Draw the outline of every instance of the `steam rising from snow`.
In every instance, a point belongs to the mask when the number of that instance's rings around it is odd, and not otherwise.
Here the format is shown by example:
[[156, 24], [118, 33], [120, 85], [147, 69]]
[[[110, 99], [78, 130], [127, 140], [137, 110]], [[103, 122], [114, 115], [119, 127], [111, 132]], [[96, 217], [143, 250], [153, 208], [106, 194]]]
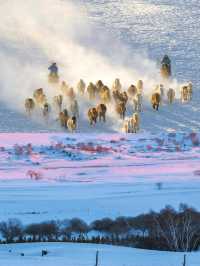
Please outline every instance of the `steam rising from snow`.
[[119, 77], [125, 88], [139, 79], [144, 81], [146, 93], [150, 92], [155, 85], [159, 82], [159, 73], [155, 63], [139, 55], [135, 55], [124, 45], [113, 39], [108, 33], [100, 31], [96, 25], [91, 25], [88, 20], [86, 10], [82, 7], [69, 1], [53, 0], [20, 0], [14, 1], [12, 0], [2, 1], [0, 12], [1, 19], [0, 28], [0, 56], [1, 64], [0, 69], [1, 73], [0, 84], [1, 99], [19, 110], [23, 110], [24, 106], [24, 98], [31, 97], [34, 89], [43, 87], [51, 96], [57, 94], [51, 90], [47, 81], [47, 77], [48, 73], [47, 68], [50, 63], [54, 61], [58, 63], [61, 80], [65, 80], [74, 87], [80, 78], [84, 79], [87, 82], [101, 79], [110, 86], [115, 78]]

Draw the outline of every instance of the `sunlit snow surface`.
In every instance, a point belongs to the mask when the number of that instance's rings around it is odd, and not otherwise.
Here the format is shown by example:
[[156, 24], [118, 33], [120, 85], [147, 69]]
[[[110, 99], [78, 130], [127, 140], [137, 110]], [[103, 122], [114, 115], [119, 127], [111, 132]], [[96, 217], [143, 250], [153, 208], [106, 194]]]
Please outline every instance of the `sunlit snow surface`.
[[101, 1], [97, 0], [93, 1], [87, 0], [79, 0], [84, 4], [85, 4], [91, 15], [91, 20], [100, 22], [102, 24], [119, 38], [127, 43], [132, 47], [133, 51], [137, 50], [139, 52], [147, 52], [150, 57], [160, 59], [165, 52], [172, 57], [174, 75], [182, 80], [193, 80], [198, 87], [199, 83], [199, 79], [198, 75], [199, 71], [199, 56], [200, 30], [198, 25], [200, 12], [200, 4], [198, 0], [188, 0], [184, 1], [180, 0], [131, 0]]
[[[199, 26], [200, 8], [200, 4], [198, 0], [175, 0], [125, 0], [107, 1], [93, 0], [75, 0], [72, 4], [81, 6], [88, 14], [89, 22], [98, 29], [97, 33], [99, 38], [103, 40], [104, 36], [112, 35], [112, 39], [125, 45], [134, 55], [137, 54], [144, 58], [149, 58], [155, 62], [163, 57], [164, 54], [169, 54], [172, 60], [173, 72], [173, 76], [181, 83], [191, 80], [194, 84], [194, 97], [191, 103], [182, 105], [178, 100], [171, 106], [163, 105], [158, 113], [153, 112], [147, 98], [144, 105], [144, 111], [141, 117], [141, 130], [153, 132], [168, 131], [176, 130], [185, 132], [190, 130], [199, 131], [200, 127], [200, 120], [199, 115], [200, 109], [199, 76], [200, 30]], [[54, 120], [47, 125], [43, 123], [37, 124], [38, 117], [31, 122], [29, 118], [15, 110], [15, 103], [11, 103], [7, 105], [0, 103], [0, 132], [37, 132], [60, 131], [62, 130]], [[26, 50], [27, 47], [19, 49], [21, 44], [7, 43], [5, 38], [1, 40], [0, 45], [2, 49], [2, 53], [6, 53], [10, 50], [21, 60], [26, 57], [26, 61], [34, 61], [34, 56], [40, 63], [39, 69], [45, 69], [45, 64], [48, 64], [41, 55], [43, 51], [34, 50], [33, 54], [32, 48]], [[79, 125], [79, 132], [115, 132], [120, 130], [117, 119], [113, 120], [108, 118], [106, 125], [99, 125], [91, 130], [88, 126], [88, 122], [84, 119]], [[95, 31], [93, 36], [86, 37], [90, 39], [90, 45], [84, 42], [80, 44], [92, 51], [98, 48], [98, 53], [101, 55], [111, 54], [112, 49], [118, 50], [110, 47], [108, 43], [108, 50], [103, 47], [98, 47], [95, 42]], [[15, 88], [13, 84], [12, 92], [9, 91], [8, 99], [12, 96]], [[20, 105], [23, 113], [23, 100], [16, 105]], [[137, 62], [133, 63], [135, 70], [139, 67]], [[87, 113], [87, 104], [81, 113]], [[122, 48], [120, 45], [118, 53], [120, 58]], [[31, 86], [27, 78], [26, 83], [28, 87]], [[124, 60], [124, 67], [128, 66], [126, 60]], [[20, 88], [17, 88], [20, 95]], [[148, 83], [144, 85], [148, 88]], [[102, 75], [100, 78], [105, 79]], [[113, 47], [113, 43], [109, 44]]]

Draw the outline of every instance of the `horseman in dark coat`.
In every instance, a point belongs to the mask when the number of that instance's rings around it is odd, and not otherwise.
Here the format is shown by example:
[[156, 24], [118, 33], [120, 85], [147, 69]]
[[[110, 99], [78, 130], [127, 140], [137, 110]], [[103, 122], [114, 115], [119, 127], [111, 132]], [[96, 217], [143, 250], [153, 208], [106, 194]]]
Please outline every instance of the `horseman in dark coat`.
[[50, 75], [58, 75], [58, 68], [56, 63], [52, 63], [49, 67], [48, 70], [50, 70]]
[[56, 63], [52, 63], [49, 67], [48, 70], [50, 71], [49, 76], [49, 82], [54, 83], [55, 83], [59, 82], [58, 69], [57, 65]]
[[162, 60], [161, 63], [161, 74], [163, 78], [169, 78], [171, 75], [171, 61], [169, 57], [167, 56], [169, 55], [165, 55]]

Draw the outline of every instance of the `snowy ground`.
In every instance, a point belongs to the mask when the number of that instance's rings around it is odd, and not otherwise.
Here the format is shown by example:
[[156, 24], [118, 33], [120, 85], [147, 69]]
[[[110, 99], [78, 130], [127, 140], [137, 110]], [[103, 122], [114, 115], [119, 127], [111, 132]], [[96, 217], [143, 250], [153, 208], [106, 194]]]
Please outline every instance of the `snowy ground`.
[[[199, 33], [198, 21], [200, 9], [198, 0], [181, 1], [163, 0], [156, 1], [152, 0], [145, 0], [104, 1], [78, 0], [72, 2], [78, 14], [80, 5], [87, 13], [88, 20], [83, 29], [77, 29], [77, 25], [81, 19], [82, 13], [70, 21], [62, 21], [62, 15], [61, 10], [68, 6], [68, 1], [62, 1], [63, 8], [59, 9], [60, 1], [52, 1], [48, 3], [49, 17], [42, 13], [31, 13], [30, 23], [21, 22], [21, 16], [17, 17], [18, 12], [14, 3], [10, 5], [13, 16], [22, 31], [16, 32], [9, 18], [4, 16], [6, 5], [2, 6], [2, 18], [4, 22], [0, 29], [1, 40], [0, 44], [2, 61], [5, 65], [2, 68], [4, 79], [0, 83], [1, 99], [8, 104], [0, 104], [0, 132], [28, 132], [61, 131], [55, 120], [47, 125], [38, 122], [38, 115], [33, 122], [23, 115], [24, 107], [24, 98], [30, 96], [35, 88], [42, 86], [47, 74], [46, 70], [50, 60], [62, 61], [61, 73], [73, 72], [73, 77], [83, 77], [89, 80], [89, 75], [107, 80], [117, 73], [124, 84], [130, 79], [132, 71], [138, 70], [141, 78], [146, 75], [151, 77], [145, 84], [145, 90], [151, 89], [152, 83], [152, 73], [156, 75], [153, 64], [166, 53], [171, 56], [173, 67], [173, 77], [181, 83], [191, 80], [194, 84], [194, 97], [192, 103], [181, 105], [178, 99], [173, 106], [164, 105], [158, 113], [153, 112], [147, 98], [141, 119], [142, 123], [141, 129], [153, 132], [177, 130], [178, 131], [199, 131], [200, 122], [199, 117], [199, 102], [200, 98], [198, 73], [199, 73]], [[86, 114], [84, 120], [79, 125], [79, 132], [115, 132], [120, 130], [120, 125], [111, 116], [106, 125], [91, 130], [85, 120]], [[45, 38], [51, 28], [52, 21], [48, 18], [53, 15], [59, 17], [58, 25], [54, 25], [55, 29], [55, 39], [50, 35], [44, 44], [39, 38], [41, 34]], [[74, 46], [79, 46], [77, 50], [73, 47], [65, 47], [70, 40], [63, 39], [67, 33], [59, 26], [64, 24], [73, 26], [69, 29], [73, 39], [77, 41]], [[126, 53], [125, 49], [129, 51], [124, 59], [121, 58], [123, 71], [119, 72], [115, 62], [110, 68], [101, 61], [108, 61], [117, 56], [121, 57]], [[21, 73], [15, 73], [25, 63], [24, 72], [30, 78], [23, 80]], [[40, 25], [40, 19], [44, 29], [33, 28], [34, 18]], [[140, 58], [134, 63], [130, 64], [132, 54], [135, 61], [135, 54]], [[83, 103], [85, 108], [80, 110], [82, 114], [87, 113], [87, 104]], [[28, 14], [30, 10], [23, 6], [20, 11]], [[93, 36], [94, 31], [98, 36], [97, 42]], [[28, 32], [26, 26], [33, 32], [33, 36]], [[108, 35], [112, 35], [112, 42], [109, 42]], [[35, 67], [39, 72], [41, 68], [41, 74], [35, 73]], [[76, 57], [71, 58], [71, 53], [76, 54]], [[41, 75], [42, 83], [37, 81]], [[119, 41], [125, 46], [118, 46]], [[134, 74], [132, 82], [136, 82]], [[74, 68], [72, 59], [76, 62]], [[106, 41], [109, 48], [105, 48]], [[15, 65], [19, 67], [13, 71]], [[35, 5], [41, 2], [34, 1]], [[41, 20], [45, 17], [45, 23]], [[86, 51], [83, 55], [80, 51]], [[33, 72], [27, 73], [27, 69]], [[62, 74], [63, 79], [67, 76]], [[152, 59], [150, 63], [147, 58]], [[39, 9], [43, 10], [43, 5]], [[7, 25], [6, 30], [3, 25]], [[98, 56], [93, 56], [94, 52]], [[82, 24], [85, 24], [84, 18]], [[72, 52], [67, 54], [68, 50]], [[112, 46], [111, 50], [108, 45]], [[45, 88], [49, 85], [45, 84]]]
[[[2, 22], [0, 26], [0, 53], [1, 65], [0, 92], [1, 96], [0, 109], [0, 132], [44, 132], [61, 131], [54, 119], [47, 125], [43, 125], [37, 115], [33, 121], [23, 114], [24, 97], [29, 97], [35, 88], [46, 85], [47, 66], [53, 59], [61, 63], [61, 72], [63, 80], [68, 72], [73, 76], [72, 80], [84, 77], [87, 81], [90, 76], [107, 80], [112, 79], [119, 73], [122, 82], [129, 80], [136, 83], [136, 77], [144, 78], [134, 74], [136, 69], [142, 74], [147, 75], [145, 89], [152, 89], [152, 73], [156, 75], [154, 65], [166, 52], [172, 58], [173, 76], [180, 83], [191, 80], [194, 84], [194, 96], [191, 103], [181, 104], [178, 98], [172, 106], [162, 105], [158, 113], [152, 111], [147, 96], [144, 105], [144, 111], [141, 117], [141, 134], [135, 136], [115, 134], [90, 134], [94, 132], [119, 132], [120, 124], [110, 115], [106, 124], [91, 130], [86, 121], [85, 109], [81, 109], [81, 116], [85, 117], [79, 125], [79, 132], [91, 132], [87, 135], [40, 134], [0, 134], [0, 219], [17, 218], [26, 223], [55, 219], [78, 217], [90, 222], [101, 217], [134, 216], [150, 210], [161, 210], [167, 203], [177, 208], [180, 203], [185, 203], [199, 209], [200, 181], [200, 156], [199, 135], [181, 134], [165, 134], [160, 132], [199, 132], [200, 126], [199, 60], [200, 34], [199, 22], [200, 8], [199, 0], [125, 0], [121, 1], [79, 0], [73, 1], [73, 5], [79, 5], [86, 10], [89, 22], [94, 26], [93, 32], [99, 36], [91, 36], [91, 28], [83, 39], [84, 31], [88, 29], [88, 24], [82, 28], [76, 25], [83, 22], [77, 18], [62, 21], [68, 17], [64, 11], [68, 1], [62, 1], [62, 8], [59, 7], [60, 0], [27, 1], [27, 6], [20, 0], [16, 4], [11, 0], [2, 4], [0, 11]], [[100, 250], [101, 266], [174, 266], [181, 265], [184, 254], [137, 250], [118, 247], [62, 244], [46, 244], [0, 246], [0, 264], [8, 266], [47, 265], [89, 266], [94, 264], [96, 249]], [[199, 253], [188, 254], [188, 266], [199, 266]], [[117, 63], [107, 64], [116, 54], [123, 66], [118, 67]], [[51, 251], [48, 257], [40, 258], [40, 252], [43, 247]], [[24, 145], [32, 143], [33, 150], [17, 147], [13, 145]], [[157, 182], [163, 182], [162, 190], [157, 190]], [[32, 1], [38, 8], [27, 8]], [[52, 19], [55, 15], [58, 23], [53, 26]], [[121, 54], [126, 54], [126, 46], [128, 58], [121, 58]], [[70, 40], [66, 36], [69, 32], [73, 36]], [[160, 133], [152, 136], [146, 132]], [[21, 252], [25, 252], [25, 257], [19, 257]], [[7, 16], [8, 7], [12, 15]], [[106, 41], [110, 46], [105, 49]], [[124, 44], [118, 47], [118, 41]], [[110, 35], [113, 42], [108, 42]]]
[[98, 23], [111, 32], [119, 39], [129, 44], [133, 51], [138, 51], [138, 53], [145, 52], [154, 60], [159, 60], [165, 52], [172, 57], [173, 65], [173, 74], [180, 80], [192, 80], [196, 85], [197, 90], [199, 86], [199, 79], [198, 75], [199, 71], [198, 57], [199, 51], [199, 41], [200, 30], [197, 23], [200, 12], [200, 4], [198, 0], [188, 0], [184, 1], [180, 0], [123, 0], [125, 1], [118, 0], [114, 1], [110, 0], [104, 1], [94, 0], [96, 1], [86, 0], [79, 0], [86, 6], [90, 13], [90, 18], [94, 23]]
[[[200, 136], [196, 134], [172, 134], [149, 135], [142, 135], [98, 134], [98, 141], [95, 135], [83, 135], [45, 134], [41, 135], [35, 134], [0, 134], [0, 219], [4, 220], [13, 217], [19, 218], [26, 223], [51, 219], [60, 219], [78, 217], [90, 222], [97, 218], [122, 216], [120, 215], [134, 216], [143, 212], [147, 212], [151, 209], [158, 210], [169, 204], [177, 208], [180, 203], [186, 203], [199, 209], [200, 177]], [[163, 182], [162, 191], [157, 189], [157, 182]], [[32, 144], [31, 151], [26, 148], [28, 143]], [[18, 142], [18, 147], [14, 146]], [[20, 145], [25, 147], [20, 149]]]
[[[99, 250], [99, 265], [104, 266], [174, 266], [181, 265], [183, 261], [183, 253], [175, 253], [140, 250], [131, 248], [117, 247], [102, 245], [74, 244], [64, 244], [45, 243], [41, 244], [28, 244], [6, 245], [0, 245], [0, 261], [2, 265], [11, 266], [25, 266], [29, 265], [56, 266], [88, 266], [95, 265], [95, 261], [96, 251]], [[187, 255], [187, 265], [192, 266], [199, 266], [200, 253], [192, 253]], [[49, 254], [45, 257], [41, 257], [41, 253], [42, 249], [48, 250]], [[19, 256], [24, 253], [24, 257]], [[11, 250], [11, 253], [8, 251]]]

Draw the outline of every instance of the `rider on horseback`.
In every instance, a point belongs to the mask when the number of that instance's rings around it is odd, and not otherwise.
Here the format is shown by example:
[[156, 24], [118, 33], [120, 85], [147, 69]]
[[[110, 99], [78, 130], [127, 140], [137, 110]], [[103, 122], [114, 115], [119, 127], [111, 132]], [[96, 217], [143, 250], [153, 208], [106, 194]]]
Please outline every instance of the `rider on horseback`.
[[161, 63], [161, 73], [164, 78], [169, 78], [171, 75], [171, 61], [169, 57], [167, 56], [169, 55], [165, 55], [162, 60]]
[[50, 75], [54, 75], [57, 76], [58, 74], [58, 68], [56, 63], [52, 63], [49, 67], [48, 70], [50, 70]]
[[161, 63], [162, 65], [165, 64], [169, 66], [171, 66], [171, 61], [168, 55], [165, 55], [162, 60]]
[[56, 63], [55, 62], [53, 63], [49, 66], [48, 70], [50, 70], [49, 77], [49, 82], [52, 83], [57, 83], [59, 82], [58, 67]]

